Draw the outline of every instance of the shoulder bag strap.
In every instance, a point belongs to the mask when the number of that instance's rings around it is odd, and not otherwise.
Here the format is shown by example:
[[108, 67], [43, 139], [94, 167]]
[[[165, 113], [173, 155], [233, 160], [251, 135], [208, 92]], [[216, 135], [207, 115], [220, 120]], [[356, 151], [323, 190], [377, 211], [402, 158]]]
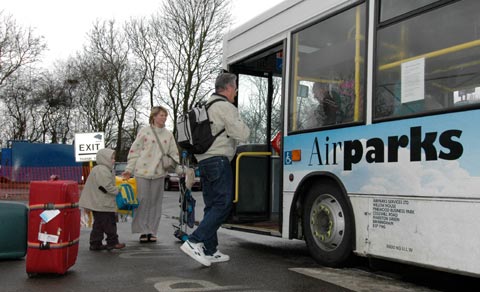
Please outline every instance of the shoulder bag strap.
[[153, 133], [158, 144], [162, 153], [162, 154], [167, 155], [167, 154], [164, 150], [162, 144], [161, 144], [159, 139], [156, 133], [154, 128], [152, 127], [154, 126], [150, 126], [152, 133]]
[[177, 164], [179, 163], [171, 156], [166, 152], [165, 152], [163, 147], [156, 133], [154, 128], [152, 127], [154, 126], [150, 126], [151, 129], [159, 146], [161, 151], [163, 155], [165, 155], [169, 157]]

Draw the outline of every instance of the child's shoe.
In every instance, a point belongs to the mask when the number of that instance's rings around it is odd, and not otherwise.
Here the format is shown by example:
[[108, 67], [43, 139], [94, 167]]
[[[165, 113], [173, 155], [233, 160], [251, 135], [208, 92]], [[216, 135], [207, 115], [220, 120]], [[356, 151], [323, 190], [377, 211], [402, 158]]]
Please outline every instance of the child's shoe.
[[106, 245], [94, 246], [96, 245], [92, 245], [88, 248], [92, 251], [101, 251], [107, 249], [107, 246]]
[[117, 243], [117, 244], [110, 246], [106, 246], [106, 249], [109, 250], [118, 249], [122, 249], [126, 247], [126, 244], [122, 243]]

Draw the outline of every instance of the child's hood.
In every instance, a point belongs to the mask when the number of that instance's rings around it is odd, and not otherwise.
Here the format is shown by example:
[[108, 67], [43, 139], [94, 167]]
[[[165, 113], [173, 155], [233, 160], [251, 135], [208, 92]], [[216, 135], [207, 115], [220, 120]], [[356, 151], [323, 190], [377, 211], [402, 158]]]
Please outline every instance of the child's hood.
[[114, 152], [114, 150], [107, 148], [103, 148], [97, 152], [96, 159], [96, 163], [99, 165], [103, 165], [109, 167], [107, 168], [111, 168], [113, 165], [112, 156]]

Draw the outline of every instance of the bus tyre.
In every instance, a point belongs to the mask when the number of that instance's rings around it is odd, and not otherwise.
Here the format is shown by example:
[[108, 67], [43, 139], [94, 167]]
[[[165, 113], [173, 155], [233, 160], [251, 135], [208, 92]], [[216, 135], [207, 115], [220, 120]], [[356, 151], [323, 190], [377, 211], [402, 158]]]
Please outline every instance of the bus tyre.
[[303, 211], [303, 221], [305, 240], [311, 254], [316, 261], [325, 266], [334, 267], [340, 267], [345, 264], [352, 252], [354, 235], [354, 228], [352, 212], [346, 198], [338, 187], [331, 184], [315, 184], [308, 190]]

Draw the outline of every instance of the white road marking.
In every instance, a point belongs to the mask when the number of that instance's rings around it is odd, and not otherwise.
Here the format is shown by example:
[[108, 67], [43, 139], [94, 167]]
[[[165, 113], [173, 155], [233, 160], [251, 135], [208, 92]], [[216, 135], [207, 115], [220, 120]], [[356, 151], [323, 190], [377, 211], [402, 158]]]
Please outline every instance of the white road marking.
[[[197, 292], [220, 291], [230, 291], [228, 292], [237, 291], [260, 291], [251, 288], [247, 286], [235, 285], [221, 286], [209, 281], [194, 279], [186, 279], [175, 277], [161, 277], [157, 278], [151, 278], [146, 280], [150, 282], [154, 282], [154, 287], [157, 291], [162, 292]], [[265, 292], [270, 292], [268, 291], [262, 291]]]
[[430, 292], [437, 291], [397, 280], [384, 276], [378, 275], [355, 269], [338, 269], [328, 268], [324, 268], [290, 268], [289, 270], [327, 282], [341, 287], [360, 292], [371, 291], [394, 292]]
[[166, 247], [166, 246], [160, 249], [156, 249], [145, 247], [141, 247], [137, 249], [123, 250], [121, 254], [119, 254], [119, 258], [129, 259], [133, 258], [138, 259], [145, 258], [149, 259], [153, 258], [157, 258], [172, 257], [177, 256], [181, 254], [179, 249], [170, 246]]

